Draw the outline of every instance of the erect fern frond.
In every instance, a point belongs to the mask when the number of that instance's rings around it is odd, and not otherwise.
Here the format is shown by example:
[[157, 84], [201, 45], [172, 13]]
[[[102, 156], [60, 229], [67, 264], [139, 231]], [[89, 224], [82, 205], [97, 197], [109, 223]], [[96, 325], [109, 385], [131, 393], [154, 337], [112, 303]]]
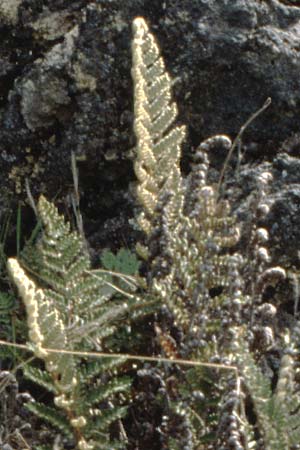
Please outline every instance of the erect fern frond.
[[178, 127], [171, 129], [177, 114], [177, 108], [175, 103], [171, 101], [171, 80], [165, 69], [164, 63], [159, 53], [158, 47], [143, 18], [136, 18], [133, 23], [132, 60], [133, 58], [132, 75], [134, 83], [134, 103], [135, 117], [134, 128], [137, 140], [137, 155], [135, 163], [135, 170], [139, 183], [137, 190], [137, 196], [144, 210], [138, 218], [138, 222], [144, 232], [149, 235], [152, 229], [159, 197], [167, 180], [172, 180], [172, 185], [178, 187], [181, 182], [179, 165], [181, 153], [180, 147], [185, 135], [185, 127]]
[[8, 270], [17, 286], [25, 304], [27, 315], [27, 321], [29, 329], [29, 337], [31, 341], [35, 346], [35, 354], [46, 362], [49, 371], [54, 372], [59, 376], [62, 383], [68, 385], [72, 382], [74, 365], [73, 358], [69, 355], [65, 357], [57, 353], [48, 353], [42, 348], [44, 347], [61, 349], [68, 348], [66, 329], [62, 316], [59, 311], [47, 296], [47, 292], [37, 288], [33, 281], [28, 278], [16, 259], [8, 259]]
[[[137, 142], [136, 149], [137, 153], [134, 167], [137, 179], [137, 196], [143, 211], [137, 216], [137, 222], [145, 234], [145, 244], [137, 247], [138, 254], [147, 261], [149, 290], [151, 295], [156, 298], [173, 319], [173, 325], [182, 332], [181, 339], [177, 341], [179, 354], [184, 357], [209, 360], [217, 347], [220, 353], [230, 341], [230, 337], [223, 338], [221, 331], [222, 326], [229, 327], [239, 316], [233, 316], [229, 299], [237, 298], [242, 304], [241, 291], [238, 287], [243, 285], [238, 269], [244, 262], [237, 262], [237, 255], [229, 255], [226, 249], [235, 245], [239, 238], [239, 231], [230, 215], [229, 203], [219, 200], [215, 187], [206, 184], [208, 161], [204, 146], [200, 146], [195, 156], [194, 164], [190, 175], [185, 179], [180, 172], [181, 146], [185, 136], [185, 128], [173, 125], [177, 114], [176, 104], [171, 100], [171, 79], [167, 73], [156, 42], [144, 20], [138, 17], [133, 24], [134, 37], [132, 46], [133, 60], [132, 74], [134, 85], [134, 104], [135, 114], [134, 129]], [[194, 434], [191, 421], [186, 420], [185, 426]], [[177, 441], [175, 445], [179, 447], [186, 437], [182, 437], [182, 441]], [[196, 345], [200, 342], [207, 342], [206, 346]], [[180, 393], [178, 389], [177, 397], [180, 406]], [[220, 141], [227, 143], [225, 137]], [[199, 416], [203, 412], [199, 407]], [[183, 424], [184, 414], [180, 419]]]
[[[82, 241], [78, 233], [70, 231], [70, 227], [58, 213], [57, 209], [41, 195], [38, 204], [38, 212], [43, 228], [43, 232], [39, 240], [35, 246], [29, 245], [22, 252], [20, 260], [24, 267], [34, 276], [38, 278], [38, 281], [41, 285], [51, 289], [57, 296], [56, 301], [56, 307], [65, 315], [70, 315], [70, 311], [66, 310], [66, 304], [70, 307], [82, 308], [82, 302], [76, 300], [80, 295], [81, 289], [84, 287], [86, 295], [89, 291], [93, 296], [92, 301], [95, 296], [95, 290], [100, 281], [91, 279], [85, 276], [85, 271], [90, 268], [89, 258], [86, 252]], [[85, 298], [85, 294], [81, 297]]]
[[[137, 195], [143, 209], [136, 220], [147, 236], [146, 246], [138, 246], [138, 253], [148, 261], [150, 266], [153, 292], [175, 315], [176, 324], [186, 329], [197, 329], [195, 314], [200, 311], [206, 314], [211, 290], [230, 286], [229, 268], [232, 264], [232, 259], [223, 250], [236, 244], [239, 238], [238, 230], [230, 216], [230, 209], [228, 203], [219, 201], [217, 193], [214, 188], [205, 184], [207, 166], [204, 151], [198, 152], [195, 166], [188, 180], [184, 180], [180, 171], [181, 145], [185, 135], [185, 127], [174, 126], [177, 110], [175, 103], [171, 101], [171, 79], [167, 73], [156, 42], [143, 18], [136, 18], [133, 23], [133, 31], [134, 37], [132, 46], [133, 60], [132, 74], [134, 83], [135, 120], [134, 127], [137, 140], [137, 155], [135, 163], [135, 169], [138, 180]], [[192, 192], [188, 191], [189, 184], [193, 184]], [[187, 198], [191, 195], [195, 198], [192, 202]], [[223, 299], [227, 298], [224, 291]], [[153, 73], [158, 74], [153, 79]]]
[[[80, 237], [76, 232], [72, 232], [55, 207], [42, 197], [38, 203], [38, 207], [42, 228], [42, 235], [35, 246], [28, 246], [23, 253], [23, 268], [16, 259], [9, 259], [8, 264], [9, 273], [16, 284], [26, 307], [29, 337], [35, 355], [44, 360], [47, 373], [35, 368], [25, 368], [25, 375], [46, 389], [54, 393], [54, 403], [62, 412], [58, 414], [55, 410], [38, 403], [29, 406], [32, 411], [75, 438], [79, 450], [91, 450], [97, 448], [108, 448], [111, 441], [107, 424], [115, 417], [119, 418], [127, 410], [120, 406], [120, 402], [117, 397], [129, 390], [130, 384], [128, 377], [117, 376], [117, 370], [124, 358], [102, 363], [84, 363], [70, 354], [46, 351], [45, 347], [66, 350], [89, 350], [102, 348], [104, 340], [116, 330], [116, 320], [127, 309], [123, 301], [108, 302], [113, 293], [111, 288], [108, 292], [104, 277], [100, 273], [95, 276], [90, 269], [90, 263]], [[32, 279], [28, 278], [25, 268], [32, 274]], [[102, 433], [97, 434], [100, 428]]]
[[[64, 220], [63, 216], [59, 215], [57, 209], [41, 195], [37, 208], [43, 229], [42, 234], [36, 245], [29, 245], [22, 251], [20, 262], [32, 275], [44, 289], [48, 299], [53, 303], [61, 315], [66, 324], [66, 331], [69, 335], [69, 340], [81, 341], [87, 335], [102, 327], [107, 328], [108, 323], [123, 312], [122, 306], [110, 307], [109, 318], [105, 305], [115, 291], [107, 288], [105, 277], [100, 275], [94, 277], [90, 271], [90, 261], [83, 241], [78, 233], [70, 231], [70, 226]], [[79, 330], [77, 336], [75, 330]]]
[[254, 406], [257, 423], [256, 425], [261, 435], [264, 442], [264, 448], [267, 450], [288, 450], [290, 447], [299, 443], [300, 429], [300, 414], [299, 409], [300, 403], [299, 394], [295, 391], [294, 380], [293, 358], [287, 354], [282, 357], [280, 370], [276, 388], [273, 394], [270, 380], [264, 375], [244, 343], [241, 339], [235, 346], [235, 353], [238, 363], [241, 368], [242, 375]]

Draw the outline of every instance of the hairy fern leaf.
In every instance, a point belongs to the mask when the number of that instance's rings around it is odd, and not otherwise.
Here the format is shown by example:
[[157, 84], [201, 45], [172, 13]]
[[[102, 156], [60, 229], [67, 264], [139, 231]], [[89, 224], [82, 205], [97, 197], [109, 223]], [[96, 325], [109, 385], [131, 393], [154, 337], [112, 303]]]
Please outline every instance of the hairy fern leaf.
[[[180, 170], [181, 146], [185, 136], [185, 127], [173, 125], [177, 114], [177, 107], [171, 99], [172, 80], [167, 73], [156, 42], [143, 18], [136, 18], [133, 24], [134, 37], [132, 46], [133, 60], [132, 76], [134, 83], [134, 102], [135, 118], [134, 127], [137, 143], [137, 153], [134, 168], [138, 180], [137, 195], [142, 211], [137, 218], [137, 222], [146, 235], [144, 245], [137, 246], [137, 251], [146, 262], [148, 273], [147, 279], [150, 295], [158, 300], [173, 322], [173, 326], [179, 330], [178, 353], [181, 357], [193, 359], [209, 360], [215, 352], [228, 351], [229, 336], [223, 339], [221, 326], [228, 327], [235, 320], [232, 316], [231, 298], [241, 298], [241, 290], [236, 286], [244, 286], [237, 269], [242, 265], [237, 255], [228, 254], [227, 248], [235, 246], [239, 239], [239, 231], [230, 213], [229, 203], [219, 200], [217, 190], [205, 182], [208, 168], [208, 159], [203, 144], [197, 151], [190, 175], [184, 179]], [[172, 407], [174, 413], [179, 422], [193, 435], [190, 448], [198, 444], [193, 424], [194, 418], [202, 415], [201, 407], [197, 404], [195, 409], [186, 407], [182, 416]], [[177, 398], [179, 411], [185, 395], [177, 389]], [[172, 445], [179, 448], [183, 445], [185, 437], [178, 439]], [[187, 420], [187, 410], [194, 411], [193, 419]], [[193, 401], [190, 397], [186, 404], [191, 405]], [[187, 377], [189, 369], [183, 370]], [[201, 380], [197, 379], [196, 384], [200, 385]], [[204, 439], [204, 433], [198, 432]]]
[[[126, 411], [117, 399], [122, 394], [122, 400], [130, 385], [129, 377], [117, 377], [117, 370], [124, 358], [104, 362], [100, 360], [95, 363], [83, 362], [69, 353], [60, 353], [59, 350], [100, 350], [104, 347], [107, 352], [107, 337], [112, 335], [117, 328], [117, 321], [128, 308], [122, 300], [109, 303], [113, 291], [107, 291], [103, 277], [94, 275], [90, 268], [90, 262], [80, 237], [77, 233], [72, 232], [54, 206], [41, 196], [38, 206], [42, 228], [42, 234], [36, 244], [28, 246], [22, 254], [22, 268], [17, 260], [12, 259], [8, 260], [8, 269], [19, 290], [26, 307], [29, 336], [32, 348], [36, 356], [44, 360], [47, 373], [35, 368], [24, 369], [28, 377], [46, 389], [54, 393], [54, 403], [62, 412], [60, 413], [39, 403], [32, 403], [29, 408], [38, 415], [58, 427], [69, 436], [73, 435], [79, 449], [109, 448], [110, 440], [109, 430], [107, 424], [115, 417], [120, 418]], [[33, 279], [29, 278], [24, 270], [29, 269]], [[47, 349], [57, 350], [52, 352]]]
[[91, 406], [98, 402], [98, 403], [103, 401], [109, 398], [114, 394], [123, 392], [127, 392], [131, 385], [132, 380], [128, 377], [124, 377], [120, 378], [115, 378], [108, 382], [102, 385], [94, 387], [91, 391], [84, 395], [84, 405]]
[[132, 75], [134, 83], [134, 103], [135, 117], [134, 128], [137, 140], [137, 155], [134, 168], [139, 182], [137, 189], [137, 196], [144, 209], [137, 220], [143, 231], [149, 235], [153, 228], [158, 201], [166, 182], [172, 180], [172, 185], [179, 185], [181, 181], [179, 164], [181, 153], [180, 146], [185, 136], [185, 127], [178, 127], [171, 129], [177, 114], [177, 108], [175, 103], [171, 101], [171, 80], [165, 69], [163, 60], [160, 55], [158, 47], [143, 18], [136, 18], [133, 23], [132, 60], [133, 58]]
[[96, 409], [91, 411], [91, 414], [95, 416], [95, 429], [101, 431], [105, 430], [108, 427], [117, 420], [120, 419], [125, 415], [127, 411], [127, 407], [121, 407], [112, 409], [108, 409], [100, 411]]
[[47, 296], [55, 305], [64, 320], [68, 325], [67, 329], [68, 341], [81, 342], [85, 335], [90, 335], [103, 327], [107, 330], [106, 325], [123, 312], [124, 306], [117, 305], [114, 309], [110, 306], [107, 313], [105, 304], [111, 298], [113, 291], [107, 291], [104, 277], [93, 275], [90, 270], [90, 262], [83, 243], [78, 233], [70, 231], [70, 227], [59, 214], [56, 208], [42, 196], [38, 203], [38, 211], [43, 229], [42, 234], [36, 245], [28, 245], [21, 254], [21, 262], [25, 269], [29, 270], [42, 286], [49, 289], [44, 289]]
[[276, 388], [273, 394], [270, 380], [263, 374], [249, 351], [246, 347], [244, 342], [240, 341], [236, 346], [236, 356], [239, 363], [246, 386], [253, 403], [257, 420], [257, 427], [262, 437], [264, 444], [266, 450], [288, 450], [290, 447], [299, 443], [300, 420], [299, 406], [300, 408], [300, 401], [299, 394], [295, 391], [294, 380], [293, 358], [287, 354], [282, 357], [280, 370]]
[[26, 408], [40, 418], [47, 421], [60, 430], [64, 433], [67, 437], [72, 438], [73, 434], [70, 424], [66, 418], [63, 414], [59, 413], [57, 409], [47, 406], [41, 403], [35, 402], [26, 404]]
[[99, 358], [95, 361], [91, 361], [87, 364], [82, 364], [80, 368], [81, 377], [86, 381], [90, 381], [106, 373], [116, 369], [122, 365], [123, 365], [126, 360], [123, 356], [118, 358]]
[[23, 369], [24, 374], [26, 378], [44, 388], [48, 391], [53, 393], [57, 395], [58, 391], [49, 373], [36, 367], [28, 365], [25, 365]]

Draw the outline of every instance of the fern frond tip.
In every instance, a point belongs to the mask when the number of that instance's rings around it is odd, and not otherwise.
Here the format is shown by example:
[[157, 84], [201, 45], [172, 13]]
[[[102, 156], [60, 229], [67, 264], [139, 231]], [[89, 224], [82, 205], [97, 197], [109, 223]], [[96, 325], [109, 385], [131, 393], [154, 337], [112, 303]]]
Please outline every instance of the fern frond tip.
[[148, 32], [148, 28], [149, 29], [147, 24], [143, 17], [136, 17], [133, 21], [132, 26], [132, 28], [134, 35], [137, 37], [135, 38], [142, 37], [143, 34]]

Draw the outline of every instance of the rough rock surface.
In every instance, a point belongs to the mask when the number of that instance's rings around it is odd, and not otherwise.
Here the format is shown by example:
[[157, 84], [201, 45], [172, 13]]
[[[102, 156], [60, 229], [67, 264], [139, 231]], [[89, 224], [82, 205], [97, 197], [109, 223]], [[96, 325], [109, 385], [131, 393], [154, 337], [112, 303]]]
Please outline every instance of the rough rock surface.
[[[128, 150], [134, 146], [132, 102], [131, 63], [131, 23], [134, 16], [142, 15], [148, 21], [160, 44], [167, 67], [174, 79], [174, 95], [179, 106], [180, 120], [189, 126], [189, 139], [185, 147], [184, 169], [188, 166], [191, 151], [202, 140], [214, 134], [225, 133], [233, 138], [252, 113], [262, 106], [267, 97], [272, 97], [272, 105], [247, 129], [243, 139], [243, 164], [251, 164], [253, 169], [266, 160], [275, 176], [282, 177], [279, 166], [285, 163], [289, 166], [288, 173], [293, 174], [298, 161], [297, 134], [300, 130], [299, 112], [300, 96], [300, 6], [298, 1], [261, 0], [133, 0], [129, 2], [116, 0], [80, 0], [69, 2], [61, 0], [0, 0], [0, 174], [0, 209], [3, 213], [9, 202], [26, 198], [25, 181], [27, 177], [34, 198], [42, 192], [66, 207], [73, 189], [69, 153], [74, 152], [83, 162], [78, 162], [82, 210], [87, 234], [93, 245], [130, 245], [127, 220], [132, 214], [133, 206], [129, 186], [134, 177]], [[277, 203], [281, 201], [289, 208], [286, 201], [290, 195], [297, 202], [298, 180], [297, 175], [292, 191], [278, 192]], [[278, 219], [279, 235], [285, 235], [287, 241], [295, 237], [295, 221], [289, 229]], [[225, 155], [212, 155], [212, 165], [222, 164]], [[279, 205], [273, 212], [276, 218], [280, 211]], [[248, 195], [245, 185], [240, 193]], [[290, 160], [286, 154], [294, 148]]]

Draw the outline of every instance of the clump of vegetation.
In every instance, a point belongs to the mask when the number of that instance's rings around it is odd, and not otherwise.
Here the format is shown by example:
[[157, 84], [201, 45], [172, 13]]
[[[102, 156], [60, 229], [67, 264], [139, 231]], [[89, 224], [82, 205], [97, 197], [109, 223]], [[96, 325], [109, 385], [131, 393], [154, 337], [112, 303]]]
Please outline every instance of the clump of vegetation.
[[[253, 223], [248, 231], [246, 251], [239, 249], [240, 229], [231, 211], [231, 204], [220, 195], [224, 171], [217, 186], [208, 184], [209, 152], [214, 145], [221, 145], [231, 154], [237, 143], [222, 135], [207, 139], [195, 151], [189, 175], [184, 177], [180, 171], [181, 145], [185, 137], [185, 126], [174, 126], [178, 108], [171, 98], [171, 79], [167, 72], [156, 42], [144, 20], [138, 17], [133, 24], [134, 129], [136, 136], [136, 156], [134, 167], [137, 178], [136, 194], [139, 205], [136, 222], [144, 238], [135, 246], [138, 257], [123, 248], [115, 255], [106, 249], [101, 255], [102, 268], [92, 270], [82, 233], [72, 231], [54, 206], [43, 197], [39, 199], [37, 211], [41, 226], [40, 234], [28, 243], [17, 259], [8, 259], [8, 270], [27, 310], [28, 348], [38, 360], [23, 363], [23, 374], [50, 394], [47, 402], [30, 401], [26, 408], [59, 430], [51, 445], [79, 449], [143, 449], [147, 447], [173, 450], [252, 449], [288, 450], [296, 447], [300, 437], [299, 397], [296, 380], [298, 321], [289, 331], [276, 328], [277, 307], [264, 299], [265, 289], [286, 277], [282, 267], [272, 267], [267, 249], [268, 231], [258, 224], [269, 212], [266, 195], [271, 178], [269, 173], [260, 174], [258, 189], [252, 205]], [[272, 348], [279, 348], [278, 366], [271, 375], [266, 371], [266, 356]], [[0, 302], [7, 315], [14, 306], [13, 294], [2, 294]], [[141, 344], [142, 355], [135, 354], [146, 323], [148, 333]]]

